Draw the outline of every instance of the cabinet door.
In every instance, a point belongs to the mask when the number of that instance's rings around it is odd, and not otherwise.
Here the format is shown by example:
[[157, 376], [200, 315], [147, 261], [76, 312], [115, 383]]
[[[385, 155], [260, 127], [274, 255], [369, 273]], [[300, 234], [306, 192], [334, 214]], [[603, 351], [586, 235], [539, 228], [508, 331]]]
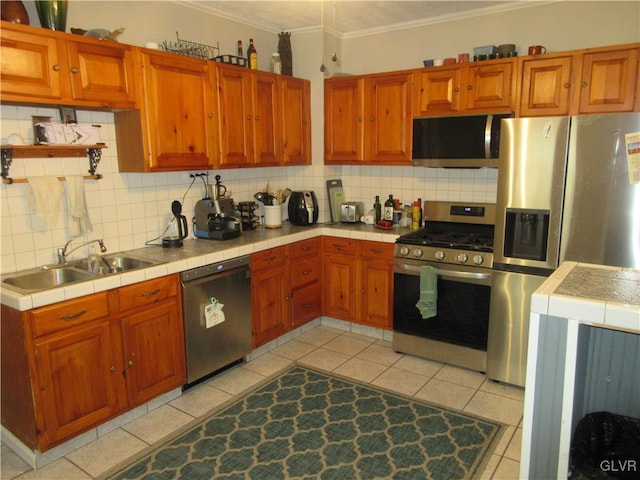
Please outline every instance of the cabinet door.
[[519, 104], [519, 116], [540, 116], [563, 115], [569, 114], [573, 67], [575, 60], [573, 55], [547, 58], [527, 57], [520, 60], [521, 79], [522, 83]]
[[66, 41], [67, 46], [72, 96], [74, 100], [95, 103], [105, 107], [136, 108], [134, 85], [132, 47], [127, 45], [121, 45], [114, 42], [105, 42], [99, 45], [86, 42]]
[[121, 408], [117, 393], [117, 381], [121, 373], [115, 364], [108, 319], [66, 330], [60, 333], [40, 338], [35, 344], [36, 359], [41, 406], [45, 424], [44, 432], [47, 445], [55, 444], [72, 437], [100, 423], [116, 414]]
[[64, 52], [64, 42], [46, 35], [36, 35], [25, 32], [12, 30], [12, 27], [3, 25], [0, 41], [0, 89], [3, 101], [35, 102], [58, 101], [63, 97], [62, 75], [66, 75], [67, 67]]
[[152, 171], [172, 170], [213, 169], [217, 149], [215, 148], [214, 103], [211, 97], [212, 87], [210, 67], [215, 69], [215, 65], [209, 66], [210, 62], [164, 53], [144, 53], [144, 67], [146, 130], [150, 146], [150, 166]]
[[281, 121], [283, 137], [283, 163], [287, 165], [296, 165], [311, 164], [311, 129], [310, 106], [310, 81], [282, 76], [281, 81]]
[[315, 319], [321, 315], [322, 309], [321, 283], [317, 281], [293, 292], [293, 302], [292, 323], [293, 327], [297, 327]]
[[582, 63], [582, 70], [578, 113], [591, 113], [624, 112], [633, 111], [638, 79], [638, 62], [639, 50], [635, 48], [621, 50], [595, 53], [584, 53]]
[[129, 407], [137, 406], [186, 382], [186, 371], [184, 341], [184, 331], [180, 314], [178, 300], [174, 298], [143, 309], [136, 310], [132, 314], [121, 317], [122, 340]]
[[361, 273], [362, 277], [361, 282], [362, 310], [360, 319], [361, 323], [382, 328], [390, 329], [392, 325], [392, 307], [393, 273], [392, 262], [387, 260], [379, 260], [363, 259], [361, 263]]
[[392, 75], [370, 76], [365, 81], [365, 134], [365, 152], [364, 161], [369, 162], [383, 162], [387, 164], [409, 164], [411, 160], [412, 84], [412, 73], [401, 73]]
[[247, 69], [223, 65], [218, 67], [218, 92], [221, 154], [220, 167], [247, 166], [253, 163], [253, 155], [252, 148], [254, 124], [252, 106], [252, 95], [251, 72]]
[[363, 145], [364, 77], [356, 77], [325, 80], [325, 94], [324, 98], [325, 118], [325, 163], [339, 163], [360, 162], [363, 158]]
[[274, 267], [252, 272], [252, 282], [253, 344], [254, 348], [274, 339], [283, 334], [288, 330], [291, 319], [291, 307], [290, 290], [286, 264], [278, 267]]
[[343, 255], [329, 254], [325, 254], [323, 261], [323, 314], [343, 320], [355, 321], [357, 316], [356, 275], [358, 261], [356, 257]]
[[463, 70], [460, 66], [456, 68], [444, 68], [430, 69], [416, 73], [416, 81], [415, 94], [416, 98], [415, 107], [417, 115], [444, 114], [458, 112], [460, 109], [460, 100], [461, 96], [460, 87], [462, 83], [463, 75]]
[[515, 71], [516, 59], [511, 59], [500, 61], [491, 61], [490, 64], [482, 65], [475, 65], [467, 67], [467, 73], [464, 109], [469, 110], [498, 111], [509, 111], [513, 110], [512, 92], [515, 93], [514, 83], [515, 79], [514, 72]]
[[252, 72], [253, 112], [253, 139], [254, 143], [253, 152], [253, 160], [259, 166], [278, 165], [280, 157], [281, 143], [280, 112], [280, 100], [277, 87], [277, 77], [273, 74], [257, 72]]

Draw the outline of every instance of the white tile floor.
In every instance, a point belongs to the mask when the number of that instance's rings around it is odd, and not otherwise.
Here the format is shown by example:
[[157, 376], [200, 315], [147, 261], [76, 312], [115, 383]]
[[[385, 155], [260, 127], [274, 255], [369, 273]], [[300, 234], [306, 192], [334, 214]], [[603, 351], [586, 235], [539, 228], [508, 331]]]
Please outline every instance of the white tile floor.
[[481, 477], [483, 479], [518, 479], [519, 472], [524, 390], [489, 381], [484, 374], [394, 352], [389, 342], [323, 325], [319, 325], [245, 363], [236, 366], [185, 392], [182, 396], [139, 417], [36, 471], [32, 470], [16, 455], [3, 444], [1, 453], [1, 479], [82, 480], [95, 478], [136, 453], [280, 370], [294, 361], [366, 382], [447, 407], [460, 410], [505, 423], [508, 427]]

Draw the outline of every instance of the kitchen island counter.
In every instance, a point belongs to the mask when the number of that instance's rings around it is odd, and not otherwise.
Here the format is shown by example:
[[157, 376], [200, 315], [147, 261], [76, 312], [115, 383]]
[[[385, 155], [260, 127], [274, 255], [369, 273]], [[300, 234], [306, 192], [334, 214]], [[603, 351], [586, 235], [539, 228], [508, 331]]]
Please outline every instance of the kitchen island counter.
[[316, 224], [311, 226], [295, 226], [285, 221], [282, 228], [271, 229], [260, 227], [254, 230], [244, 232], [237, 238], [223, 241], [191, 238], [185, 240], [182, 248], [164, 248], [159, 245], [150, 246], [116, 253], [151, 260], [155, 265], [137, 270], [108, 275], [61, 287], [25, 294], [3, 287], [1, 291], [1, 304], [23, 311], [143, 281], [242, 256], [323, 235], [383, 242], [394, 243], [398, 236], [409, 232], [409, 228], [395, 228], [391, 230], [383, 230], [361, 223]]
[[565, 261], [541, 286], [532, 296], [527, 367], [520, 478], [567, 478], [570, 462], [570, 446], [578, 422], [588, 413], [603, 411], [640, 418], [640, 405], [638, 398], [640, 379], [637, 374], [640, 369], [640, 270], [635, 270]]

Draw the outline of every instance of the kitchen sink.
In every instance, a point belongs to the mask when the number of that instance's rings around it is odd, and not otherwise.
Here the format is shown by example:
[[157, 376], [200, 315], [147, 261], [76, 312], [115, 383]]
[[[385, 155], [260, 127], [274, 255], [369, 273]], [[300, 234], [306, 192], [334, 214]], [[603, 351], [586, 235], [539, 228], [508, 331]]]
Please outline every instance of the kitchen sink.
[[2, 279], [2, 286], [25, 293], [40, 291], [98, 278], [104, 276], [133, 270], [155, 265], [156, 262], [136, 258], [125, 255], [114, 254], [73, 261], [61, 266], [55, 265], [29, 270], [8, 275]]
[[3, 279], [3, 283], [21, 290], [28, 291], [33, 291], [44, 290], [89, 279], [94, 276], [89, 272], [85, 272], [72, 268], [63, 267], [47, 270], [42, 270], [35, 272]]
[[103, 275], [128, 271], [155, 265], [150, 261], [138, 259], [133, 257], [114, 254], [115, 255], [103, 255], [99, 259], [95, 258], [91, 260], [87, 259], [81, 260], [73, 264], [76, 268], [90, 272], [96, 275]]

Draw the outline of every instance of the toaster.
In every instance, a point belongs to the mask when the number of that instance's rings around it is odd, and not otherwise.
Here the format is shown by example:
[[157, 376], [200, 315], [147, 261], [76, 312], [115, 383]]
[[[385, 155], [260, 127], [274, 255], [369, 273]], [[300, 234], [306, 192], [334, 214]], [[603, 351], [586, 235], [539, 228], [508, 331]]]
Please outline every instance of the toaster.
[[360, 221], [360, 219], [364, 214], [364, 206], [363, 202], [346, 202], [341, 204], [340, 217], [340, 221], [346, 223], [355, 223]]

